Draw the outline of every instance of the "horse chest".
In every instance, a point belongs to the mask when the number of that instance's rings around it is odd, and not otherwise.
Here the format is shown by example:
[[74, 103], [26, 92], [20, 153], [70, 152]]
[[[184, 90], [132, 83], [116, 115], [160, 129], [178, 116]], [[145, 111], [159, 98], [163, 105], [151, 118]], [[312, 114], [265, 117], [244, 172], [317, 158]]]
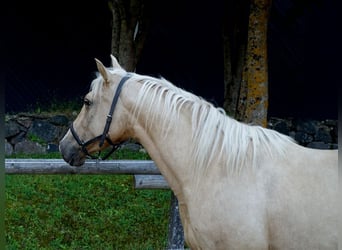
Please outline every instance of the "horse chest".
[[228, 186], [212, 188], [212, 192], [198, 192], [192, 195], [190, 199], [184, 205], [180, 207], [182, 215], [186, 239], [192, 249], [233, 249], [237, 247], [241, 249], [255, 249], [255, 246], [259, 246], [258, 249], [262, 249], [268, 245], [267, 236], [266, 219], [262, 192], [256, 188], [249, 186], [237, 187], [235, 184], [235, 190]]

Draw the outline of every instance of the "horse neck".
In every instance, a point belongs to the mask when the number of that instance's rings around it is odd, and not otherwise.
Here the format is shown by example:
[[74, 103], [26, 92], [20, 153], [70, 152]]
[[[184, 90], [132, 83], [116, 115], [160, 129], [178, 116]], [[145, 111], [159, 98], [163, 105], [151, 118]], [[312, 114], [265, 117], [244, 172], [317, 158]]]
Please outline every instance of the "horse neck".
[[[190, 159], [188, 149], [191, 142], [191, 116], [188, 116], [186, 109], [182, 109], [177, 120], [177, 126], [168, 128], [165, 132], [165, 124], [169, 124], [168, 117], [158, 112], [158, 108], [152, 113], [143, 112], [149, 110], [148, 104], [144, 103], [139, 108], [138, 112], [132, 112], [131, 117], [132, 137], [138, 140], [142, 144], [156, 164], [166, 180], [175, 194], [180, 194], [181, 190], [191, 179]], [[136, 101], [141, 84], [136, 83], [136, 84], [130, 92], [131, 100], [132, 102]], [[153, 123], [146, 122], [152, 119], [153, 116]]]

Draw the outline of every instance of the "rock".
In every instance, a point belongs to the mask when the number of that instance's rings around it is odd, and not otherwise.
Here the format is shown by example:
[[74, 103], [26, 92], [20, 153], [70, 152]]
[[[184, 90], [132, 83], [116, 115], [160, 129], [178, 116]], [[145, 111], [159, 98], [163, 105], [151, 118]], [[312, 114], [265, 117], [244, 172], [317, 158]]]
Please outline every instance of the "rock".
[[320, 126], [317, 131], [314, 137], [315, 141], [321, 141], [325, 143], [330, 143], [332, 142], [331, 129], [329, 127], [325, 126]]
[[49, 143], [47, 146], [46, 150], [48, 153], [53, 152], [59, 152], [59, 146], [57, 144]]
[[12, 146], [6, 139], [5, 141], [5, 155], [7, 156], [12, 155], [13, 151], [13, 147]]
[[26, 140], [23, 141], [18, 143], [17, 143], [14, 148], [14, 153], [18, 153], [33, 154], [41, 154], [46, 152], [45, 148], [41, 145], [39, 143]]
[[7, 140], [13, 145], [14, 145], [19, 142], [23, 141], [26, 137], [26, 132], [20, 131], [22, 132], [20, 132], [16, 135], [12, 137], [9, 139]]
[[300, 131], [295, 134], [295, 139], [299, 144], [304, 145], [305, 145], [313, 141], [313, 136], [309, 134], [302, 131]]
[[32, 125], [32, 119], [28, 117], [19, 117], [17, 120], [18, 123], [27, 129]]
[[294, 124], [296, 131], [300, 131], [305, 133], [313, 135], [317, 132], [318, 128], [318, 122], [313, 120], [306, 120], [298, 119], [294, 121]]
[[285, 135], [289, 135], [290, 131], [290, 126], [289, 128], [288, 122], [284, 121], [286, 120], [281, 120], [279, 119], [278, 121], [274, 123], [273, 128], [275, 130]]
[[47, 143], [50, 142], [54, 141], [56, 138], [57, 140], [56, 135], [58, 134], [58, 130], [56, 126], [46, 121], [42, 120], [37, 120], [33, 121], [32, 125], [28, 132], [29, 135], [31, 136], [35, 136]]
[[62, 126], [68, 126], [69, 124], [69, 120], [66, 116], [62, 115], [56, 115], [48, 119], [48, 122], [52, 123], [53, 125]]
[[337, 127], [337, 120], [332, 120], [328, 119], [322, 122], [322, 123], [330, 127]]
[[307, 144], [307, 147], [311, 148], [320, 149], [330, 149], [331, 147], [331, 146], [328, 142], [328, 144], [323, 142], [319, 142], [315, 141], [316, 142], [309, 142], [311, 143]]
[[338, 130], [337, 126], [333, 127], [332, 127], [331, 131], [331, 135], [334, 143], [337, 143], [338, 141]]
[[5, 123], [5, 138], [9, 138], [14, 136], [18, 134], [19, 132], [20, 134], [20, 126], [17, 122], [13, 121], [10, 121]]

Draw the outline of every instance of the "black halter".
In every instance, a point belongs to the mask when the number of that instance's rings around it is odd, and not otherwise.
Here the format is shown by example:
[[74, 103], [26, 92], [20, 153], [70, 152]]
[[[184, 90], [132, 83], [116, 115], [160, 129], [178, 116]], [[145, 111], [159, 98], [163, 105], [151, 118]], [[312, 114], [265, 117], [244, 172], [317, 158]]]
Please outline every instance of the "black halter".
[[120, 81], [115, 93], [111, 106], [109, 113], [108, 113], [104, 129], [102, 134], [91, 139], [85, 142], [79, 138], [74, 128], [73, 123], [71, 123], [70, 128], [70, 130], [74, 138], [85, 154], [93, 159], [99, 159], [101, 151], [99, 151], [98, 156], [94, 156], [89, 153], [87, 149], [87, 146], [97, 141], [99, 141], [99, 147], [101, 148], [103, 145], [105, 141], [112, 146], [112, 149], [101, 159], [103, 160], [107, 159], [121, 144], [122, 143], [113, 143], [111, 139], [107, 136], [111, 123], [114, 110], [120, 95], [122, 88], [124, 84], [132, 75], [128, 73], [127, 73]]

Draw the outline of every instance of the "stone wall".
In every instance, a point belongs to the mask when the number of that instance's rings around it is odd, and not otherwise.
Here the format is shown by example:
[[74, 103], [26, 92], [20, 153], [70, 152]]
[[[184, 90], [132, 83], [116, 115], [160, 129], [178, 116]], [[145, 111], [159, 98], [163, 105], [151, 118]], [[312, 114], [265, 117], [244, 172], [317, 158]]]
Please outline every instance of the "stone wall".
[[268, 127], [293, 138], [301, 145], [312, 148], [325, 149], [338, 149], [338, 133], [337, 120], [325, 120], [321, 121], [309, 119], [294, 119], [290, 118], [286, 119], [273, 118], [269, 119]]
[[64, 115], [42, 115], [22, 114], [18, 114], [20, 115], [6, 116], [5, 127], [5, 152], [6, 156], [11, 155], [14, 153], [35, 153], [58, 152], [58, 143], [67, 131], [70, 118]]
[[[6, 116], [5, 127], [5, 155], [9, 156], [15, 153], [27, 153], [25, 154], [35, 153], [58, 152], [58, 144], [60, 140], [68, 130], [68, 126], [71, 119], [64, 115], [45, 115], [17, 114], [19, 115]], [[337, 120], [326, 120], [322, 121], [297, 119], [288, 119], [270, 118], [268, 126], [272, 129], [276, 130], [293, 138], [300, 144], [307, 147], [326, 149], [336, 149], [338, 146]]]

